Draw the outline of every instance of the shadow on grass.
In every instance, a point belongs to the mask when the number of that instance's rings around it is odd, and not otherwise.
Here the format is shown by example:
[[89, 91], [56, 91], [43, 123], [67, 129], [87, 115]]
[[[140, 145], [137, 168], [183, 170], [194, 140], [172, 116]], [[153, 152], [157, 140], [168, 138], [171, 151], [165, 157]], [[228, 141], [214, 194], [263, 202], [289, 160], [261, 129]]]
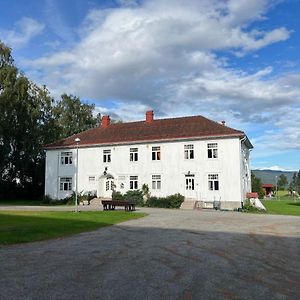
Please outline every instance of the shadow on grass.
[[288, 203], [288, 205], [299, 206], [300, 206], [300, 202], [292, 202]]
[[21, 211], [9, 212], [0, 212], [0, 245], [29, 242], [42, 240], [60, 237], [93, 230], [103, 227], [112, 225], [121, 222], [141, 217], [145, 215], [140, 213], [131, 213], [118, 211], [112, 212], [77, 212], [43, 212]]

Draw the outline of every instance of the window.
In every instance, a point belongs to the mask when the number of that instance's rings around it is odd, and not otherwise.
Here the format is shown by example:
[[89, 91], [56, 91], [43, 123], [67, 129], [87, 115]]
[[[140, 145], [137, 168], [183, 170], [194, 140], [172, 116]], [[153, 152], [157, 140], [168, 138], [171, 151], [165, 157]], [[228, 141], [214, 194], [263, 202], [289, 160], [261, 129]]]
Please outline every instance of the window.
[[209, 190], [219, 190], [219, 183], [218, 174], [209, 174], [208, 177], [208, 186]]
[[208, 145], [207, 143], [208, 153], [208, 158], [218, 158], [218, 144], [216, 143], [209, 143]]
[[160, 151], [160, 146], [156, 147], [152, 147], [152, 160], [160, 160], [161, 156], [159, 155], [161, 154]]
[[113, 190], [114, 190], [114, 184], [113, 180], [109, 179], [107, 180], [106, 181], [106, 186], [105, 184], [106, 191]]
[[160, 190], [161, 188], [161, 175], [152, 175], [152, 189], [157, 190], [155, 189]]
[[89, 176], [88, 180], [89, 178], [89, 181], [95, 181], [95, 176]]
[[72, 189], [72, 178], [70, 177], [61, 177], [60, 180], [60, 190], [63, 191], [71, 191]]
[[110, 149], [108, 150], [103, 150], [103, 162], [106, 163], [111, 162], [111, 151]]
[[72, 164], [72, 152], [61, 152], [61, 164], [64, 165], [68, 165]]
[[189, 175], [185, 175], [186, 190], [193, 190], [195, 189], [194, 178], [194, 174], [187, 174]]
[[130, 148], [130, 161], [138, 161], [138, 148]]
[[138, 189], [138, 176], [130, 176], [130, 190], [134, 190]]
[[187, 159], [194, 159], [194, 145], [184, 145], [184, 158]]

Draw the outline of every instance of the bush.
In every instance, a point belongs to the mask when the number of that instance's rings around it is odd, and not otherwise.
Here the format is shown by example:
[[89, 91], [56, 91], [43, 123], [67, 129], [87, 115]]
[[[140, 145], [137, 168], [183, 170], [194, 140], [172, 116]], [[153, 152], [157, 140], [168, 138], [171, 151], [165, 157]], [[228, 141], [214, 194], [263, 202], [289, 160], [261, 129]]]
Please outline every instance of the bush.
[[142, 206], [144, 205], [143, 196], [143, 191], [139, 190], [134, 190], [132, 191], [127, 191], [124, 195], [124, 200], [133, 202], [138, 206]]
[[112, 196], [112, 200], [119, 201], [123, 201], [125, 199], [121, 192], [115, 191], [113, 191]]
[[150, 197], [146, 202], [146, 206], [150, 207], [169, 208], [180, 208], [181, 205], [184, 200], [184, 196], [182, 196], [182, 195], [178, 193], [176, 194], [165, 197]]

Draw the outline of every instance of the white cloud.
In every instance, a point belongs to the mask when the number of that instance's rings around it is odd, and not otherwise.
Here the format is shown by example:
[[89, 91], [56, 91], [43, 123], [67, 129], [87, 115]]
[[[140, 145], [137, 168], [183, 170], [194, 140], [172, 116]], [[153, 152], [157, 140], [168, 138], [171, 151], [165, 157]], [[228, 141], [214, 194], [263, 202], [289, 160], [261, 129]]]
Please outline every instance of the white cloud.
[[[43, 74], [39, 81], [47, 84], [50, 89], [58, 94], [65, 91], [90, 99], [116, 99], [117, 107], [113, 109], [115, 114], [125, 120], [138, 118], [146, 108], [152, 107], [160, 115], [171, 116], [197, 114], [203, 114], [216, 120], [226, 119], [229, 125], [240, 125], [244, 128], [251, 128], [251, 124], [266, 123], [274, 125], [275, 131], [261, 136], [261, 144], [267, 146], [271, 144], [274, 151], [299, 148], [299, 129], [296, 122], [290, 122], [293, 110], [299, 114], [300, 88], [300, 74], [294, 74], [275, 76], [271, 66], [249, 73], [231, 66], [229, 61], [221, 57], [218, 53], [226, 51], [240, 55], [247, 55], [272, 44], [289, 38], [291, 32], [283, 27], [262, 31], [255, 22], [263, 21], [270, 6], [269, 1], [259, 0], [241, 0], [221, 1], [213, 0], [175, 1], [159, 0], [152, 0], [137, 6], [135, 1], [125, 1], [121, 8], [90, 11], [79, 30], [81, 38], [73, 48], [28, 62], [28, 66], [39, 70], [39, 74]], [[289, 137], [287, 142], [282, 137]], [[258, 146], [263, 153], [263, 148]]]
[[32, 18], [24, 17], [21, 19], [15, 24], [14, 29], [10, 30], [0, 29], [0, 35], [3, 39], [3, 41], [14, 49], [22, 47], [28, 43], [31, 39], [40, 34], [43, 30], [45, 26]]

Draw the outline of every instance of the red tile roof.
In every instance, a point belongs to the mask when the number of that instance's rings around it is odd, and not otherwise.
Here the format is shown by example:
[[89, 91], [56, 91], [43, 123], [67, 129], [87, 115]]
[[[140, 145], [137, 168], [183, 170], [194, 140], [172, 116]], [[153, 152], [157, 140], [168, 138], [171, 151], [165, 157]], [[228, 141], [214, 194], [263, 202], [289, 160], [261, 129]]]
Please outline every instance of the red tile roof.
[[258, 193], [256, 192], [249, 192], [246, 194], [246, 198], [258, 198]]
[[262, 188], [273, 188], [273, 184], [264, 184], [263, 183]]
[[45, 149], [49, 149], [73, 147], [75, 144], [74, 139], [78, 137], [81, 141], [79, 146], [83, 147], [102, 144], [118, 144], [139, 142], [152, 141], [158, 141], [195, 138], [207, 138], [230, 137], [243, 137], [245, 136], [244, 132], [230, 128], [208, 119], [202, 116], [193, 116], [189, 117], [185, 117], [154, 120], [148, 123], [144, 121], [123, 123], [113, 123], [104, 128], [100, 126], [100, 127], [93, 128], [67, 138], [45, 146]]

